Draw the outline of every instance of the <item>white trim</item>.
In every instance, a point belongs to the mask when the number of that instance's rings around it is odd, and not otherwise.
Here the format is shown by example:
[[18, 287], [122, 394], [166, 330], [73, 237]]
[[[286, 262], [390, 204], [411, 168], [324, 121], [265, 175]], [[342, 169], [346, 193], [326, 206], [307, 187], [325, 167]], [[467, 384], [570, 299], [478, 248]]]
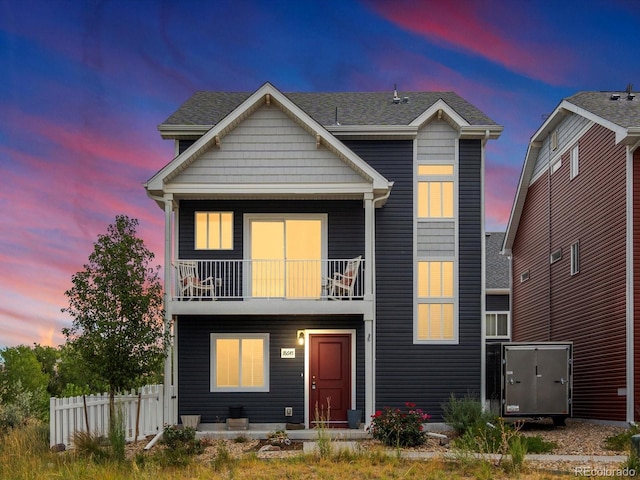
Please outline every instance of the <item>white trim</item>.
[[[270, 392], [270, 333], [220, 333], [214, 332], [210, 334], [210, 343], [209, 347], [210, 355], [210, 392], [222, 393], [225, 392]], [[216, 370], [215, 366], [216, 352], [215, 341], [218, 339], [239, 339], [241, 344], [244, 339], [259, 339], [263, 340], [263, 363], [264, 385], [259, 387], [245, 387], [241, 386], [225, 387], [216, 387]], [[242, 368], [238, 373], [242, 378]]]
[[[252, 234], [251, 223], [254, 221], [281, 221], [285, 222], [288, 220], [317, 220], [321, 222], [321, 257], [319, 260], [328, 258], [328, 214], [324, 213], [245, 213], [243, 216], [243, 258], [247, 260], [251, 260], [251, 248]], [[244, 292], [251, 292], [251, 282], [252, 280], [250, 272], [246, 272], [243, 276], [243, 286]], [[322, 277], [326, 276], [326, 272], [321, 272]]]
[[[487, 335], [484, 339], [492, 339], [490, 340], [499, 339], [507, 339], [507, 340], [511, 338], [511, 315], [509, 311], [499, 310], [501, 311], [485, 311], [484, 320], [484, 327], [486, 330], [487, 315], [507, 315], [507, 335], [495, 335], [491, 336]], [[496, 328], [497, 326], [497, 316], [496, 318]]]
[[340, 334], [348, 334], [351, 338], [351, 398], [350, 400], [351, 408], [355, 408], [356, 404], [356, 384], [357, 362], [356, 349], [357, 345], [356, 338], [356, 329], [305, 329], [304, 373], [304, 406], [305, 410], [304, 423], [306, 428], [310, 428], [311, 420], [309, 416], [310, 404], [309, 380], [310, 376], [310, 358], [309, 335]]
[[633, 183], [633, 157], [634, 148], [626, 147], [626, 280], [625, 284], [626, 294], [626, 386], [627, 393], [626, 400], [626, 418], [627, 422], [635, 422], [635, 384], [634, 380], [635, 370], [635, 363], [634, 330], [635, 326], [634, 309], [634, 238]]
[[577, 142], [570, 148], [570, 179], [572, 180], [579, 175], [579, 143]]
[[580, 244], [579, 240], [572, 243], [570, 247], [570, 275], [572, 276], [577, 275], [580, 271]]

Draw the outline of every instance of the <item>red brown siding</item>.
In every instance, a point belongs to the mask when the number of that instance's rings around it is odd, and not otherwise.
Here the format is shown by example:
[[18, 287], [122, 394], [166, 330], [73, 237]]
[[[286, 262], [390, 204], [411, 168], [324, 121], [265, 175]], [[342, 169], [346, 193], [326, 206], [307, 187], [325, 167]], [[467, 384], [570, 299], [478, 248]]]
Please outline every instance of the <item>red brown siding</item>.
[[[526, 233], [521, 242], [527, 245], [526, 256], [529, 262], [545, 263], [547, 273], [543, 287], [536, 288], [541, 305], [523, 317], [516, 316], [521, 295], [519, 273], [514, 269], [514, 325], [514, 341], [574, 341], [574, 366], [573, 415], [577, 417], [624, 421], [626, 417], [626, 398], [618, 393], [626, 387], [626, 293], [625, 289], [626, 267], [626, 200], [625, 148], [616, 145], [613, 132], [595, 124], [579, 141], [580, 174], [571, 181], [569, 151], [562, 157], [562, 166], [550, 178], [546, 175], [535, 183], [548, 182], [546, 203], [541, 200], [529, 203], [529, 192], [522, 219], [533, 225], [533, 218], [549, 218], [545, 226], [538, 220], [534, 253]], [[577, 240], [580, 244], [580, 272], [573, 277], [570, 273], [570, 247]], [[562, 248], [562, 259], [550, 265], [550, 253]], [[514, 266], [517, 252], [514, 248]], [[540, 327], [546, 323], [546, 332]], [[522, 235], [519, 226], [518, 239]]]

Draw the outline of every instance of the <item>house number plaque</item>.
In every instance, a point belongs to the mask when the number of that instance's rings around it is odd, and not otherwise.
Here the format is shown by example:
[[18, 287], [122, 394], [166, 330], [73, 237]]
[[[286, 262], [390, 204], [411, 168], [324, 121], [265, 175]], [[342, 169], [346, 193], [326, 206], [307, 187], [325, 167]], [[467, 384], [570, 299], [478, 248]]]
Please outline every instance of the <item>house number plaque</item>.
[[281, 348], [281, 358], [295, 358], [295, 348]]

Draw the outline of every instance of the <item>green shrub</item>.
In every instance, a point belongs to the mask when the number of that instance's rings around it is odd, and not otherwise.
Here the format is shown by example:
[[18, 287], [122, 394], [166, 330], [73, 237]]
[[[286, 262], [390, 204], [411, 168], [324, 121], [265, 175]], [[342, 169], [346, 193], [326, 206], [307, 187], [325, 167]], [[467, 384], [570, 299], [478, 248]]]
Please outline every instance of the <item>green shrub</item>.
[[630, 428], [618, 434], [610, 436], [605, 439], [605, 446], [608, 450], [621, 451], [631, 451], [631, 438], [633, 435], [640, 434], [640, 426], [633, 424]]
[[484, 410], [482, 404], [478, 399], [468, 396], [461, 399], [456, 398], [452, 393], [447, 403], [442, 403], [443, 417], [446, 423], [454, 429], [459, 435], [463, 435], [468, 431], [472, 429], [481, 429], [488, 423], [495, 423], [496, 416]]
[[287, 446], [291, 444], [291, 440], [289, 438], [287, 433], [283, 430], [275, 430], [277, 431], [268, 433], [267, 437], [271, 445], [278, 446]]
[[557, 444], [555, 442], [545, 441], [542, 437], [538, 436], [522, 436], [521, 439], [524, 443], [526, 448], [527, 453], [536, 454], [543, 454], [552, 452], [556, 448]]
[[426, 440], [426, 432], [423, 431], [423, 424], [431, 417], [420, 409], [417, 409], [415, 404], [408, 402], [405, 405], [405, 409], [386, 407], [381, 411], [377, 411], [373, 416], [369, 430], [373, 437], [387, 446], [396, 447], [412, 447], [424, 444]]
[[188, 464], [192, 456], [200, 454], [204, 452], [204, 447], [201, 441], [195, 437], [196, 431], [194, 428], [190, 427], [177, 428], [170, 425], [164, 428], [162, 443], [167, 447], [164, 453], [164, 458], [161, 463], [174, 466], [183, 466]]

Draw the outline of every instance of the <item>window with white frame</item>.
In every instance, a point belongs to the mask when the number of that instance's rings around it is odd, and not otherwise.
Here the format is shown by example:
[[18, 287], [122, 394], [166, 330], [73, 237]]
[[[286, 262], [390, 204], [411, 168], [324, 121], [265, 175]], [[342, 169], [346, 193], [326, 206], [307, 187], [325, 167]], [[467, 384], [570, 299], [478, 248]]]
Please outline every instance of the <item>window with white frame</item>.
[[457, 327], [455, 315], [454, 270], [454, 261], [418, 261], [417, 302], [417, 318], [416, 341], [436, 341], [440, 342], [455, 341]]
[[440, 165], [434, 164], [428, 165], [418, 165], [418, 185], [417, 214], [418, 218], [453, 218], [454, 214], [454, 166], [445, 164]]
[[228, 250], [233, 249], [233, 212], [195, 212], [195, 250]]
[[558, 131], [556, 128], [551, 134], [551, 150], [554, 151], [558, 149], [559, 143], [559, 136]]
[[579, 173], [579, 149], [577, 144], [570, 150], [570, 179], [575, 178]]
[[509, 312], [492, 312], [490, 313], [486, 313], [485, 320], [485, 324], [486, 328], [485, 331], [487, 339], [506, 338], [510, 338], [510, 333]]
[[269, 392], [269, 334], [213, 333], [211, 337], [211, 391], [244, 392]]
[[574, 275], [580, 272], [580, 247], [579, 242], [576, 242], [571, 245], [571, 259], [570, 263], [571, 265], [571, 275]]

